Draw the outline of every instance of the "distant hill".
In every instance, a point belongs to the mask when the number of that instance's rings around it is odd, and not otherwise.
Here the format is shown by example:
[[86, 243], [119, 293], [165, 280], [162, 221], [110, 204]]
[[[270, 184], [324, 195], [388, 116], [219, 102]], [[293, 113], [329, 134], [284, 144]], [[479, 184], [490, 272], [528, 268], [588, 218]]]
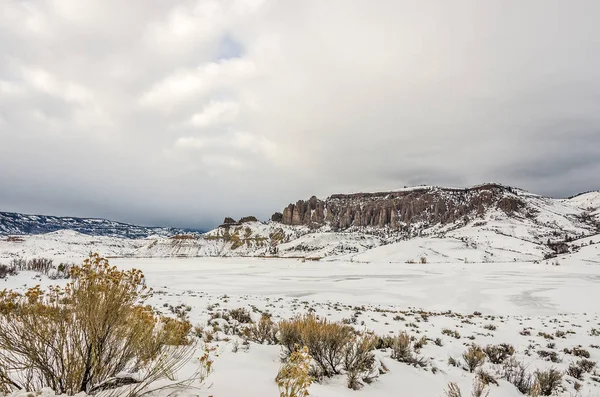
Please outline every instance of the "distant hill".
[[46, 215], [31, 215], [16, 213], [4, 212], [0, 212], [0, 235], [30, 235], [43, 234], [63, 230], [72, 230], [87, 235], [124, 238], [131, 239], [137, 239], [152, 236], [168, 237], [180, 234], [189, 233], [189, 230], [170, 228], [138, 226], [104, 219], [48, 216]]

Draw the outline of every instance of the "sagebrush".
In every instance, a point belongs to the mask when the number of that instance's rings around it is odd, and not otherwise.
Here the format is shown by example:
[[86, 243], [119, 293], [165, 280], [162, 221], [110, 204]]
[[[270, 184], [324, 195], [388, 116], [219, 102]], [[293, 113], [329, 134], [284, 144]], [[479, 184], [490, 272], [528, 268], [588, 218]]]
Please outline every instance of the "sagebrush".
[[97, 390], [111, 388], [106, 384], [118, 374], [135, 373], [142, 374], [138, 382], [172, 376], [173, 372], [184, 362], [190, 359], [193, 352], [188, 336], [191, 326], [189, 322], [157, 316], [144, 302], [150, 292], [146, 286], [142, 272], [136, 269], [124, 271], [119, 270], [97, 254], [93, 254], [80, 266], [70, 268], [71, 281], [63, 287], [51, 287], [45, 291], [38, 286], [29, 289], [23, 294], [8, 290], [0, 291], [0, 388], [7, 393], [16, 389], [35, 390], [50, 387], [56, 392], [72, 395], [81, 392], [91, 393]]

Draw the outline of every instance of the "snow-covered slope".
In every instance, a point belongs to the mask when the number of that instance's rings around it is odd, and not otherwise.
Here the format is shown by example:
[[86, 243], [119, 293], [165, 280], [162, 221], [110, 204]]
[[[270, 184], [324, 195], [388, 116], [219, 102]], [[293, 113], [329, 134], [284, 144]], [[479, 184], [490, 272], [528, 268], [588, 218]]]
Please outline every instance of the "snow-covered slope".
[[[317, 200], [295, 204], [309, 210], [307, 224], [289, 225], [283, 221], [260, 222], [251, 217], [236, 222], [227, 218], [224, 224], [205, 234], [158, 235], [136, 239], [100, 236], [94, 237], [71, 231], [0, 238], [0, 258], [23, 256], [84, 256], [93, 251], [108, 256], [131, 257], [177, 257], [232, 256], [297, 257], [312, 259], [366, 262], [494, 262], [535, 261], [568, 255], [590, 263], [600, 263], [598, 250], [587, 246], [600, 240], [600, 192], [590, 192], [568, 199], [553, 199], [498, 185], [483, 185], [468, 190], [422, 187], [401, 192], [420, 196], [388, 196], [384, 194], [336, 195], [324, 202]], [[334, 204], [356, 217], [339, 216], [336, 222], [327, 222], [327, 209]], [[312, 202], [324, 211], [319, 222], [310, 221]], [[372, 211], [379, 211], [380, 222], [373, 226]], [[394, 223], [386, 216], [396, 211]], [[351, 225], [340, 230], [340, 222]], [[369, 226], [360, 226], [356, 219]], [[290, 219], [294, 211], [285, 215]]]
[[160, 236], [170, 236], [183, 233], [182, 229], [138, 226], [104, 219], [90, 218], [62, 217], [39, 215], [32, 215], [4, 212], [0, 212], [0, 236], [5, 235], [25, 235], [42, 234], [62, 230], [72, 230], [84, 234], [94, 236], [102, 236], [137, 239], [155, 235]]
[[578, 207], [582, 209], [596, 219], [596, 221], [600, 222], [600, 191], [593, 191], [580, 194], [564, 201], [570, 205]]
[[131, 256], [138, 249], [148, 243], [143, 239], [133, 239], [98, 236], [91, 236], [68, 230], [63, 230], [44, 234], [23, 236], [16, 236], [0, 239], [0, 258], [30, 257], [80, 258], [88, 256], [90, 252], [98, 252], [107, 257], [115, 256], [122, 257]]

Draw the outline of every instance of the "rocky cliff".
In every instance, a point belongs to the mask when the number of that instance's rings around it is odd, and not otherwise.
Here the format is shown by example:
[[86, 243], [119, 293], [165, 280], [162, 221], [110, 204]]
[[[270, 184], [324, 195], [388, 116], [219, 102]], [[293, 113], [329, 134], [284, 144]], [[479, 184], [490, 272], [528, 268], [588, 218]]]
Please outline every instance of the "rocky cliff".
[[516, 189], [496, 184], [485, 184], [466, 189], [457, 189], [433, 187], [421, 187], [387, 192], [344, 194], [335, 194], [325, 200], [320, 200], [314, 196], [307, 200], [300, 200], [294, 204], [290, 204], [280, 213], [273, 214], [271, 220], [288, 225], [306, 225], [316, 227], [328, 224], [335, 230], [342, 230], [354, 227], [369, 227], [399, 229], [412, 224], [421, 223], [425, 226], [450, 223], [478, 216], [491, 209], [497, 209], [509, 214], [521, 211], [526, 206]]

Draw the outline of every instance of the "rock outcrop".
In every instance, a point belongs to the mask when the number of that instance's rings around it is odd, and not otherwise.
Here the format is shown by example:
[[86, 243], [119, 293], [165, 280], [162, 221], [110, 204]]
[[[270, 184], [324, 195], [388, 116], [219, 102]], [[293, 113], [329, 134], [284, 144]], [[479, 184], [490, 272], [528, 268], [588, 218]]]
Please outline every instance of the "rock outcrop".
[[227, 228], [233, 226], [238, 226], [244, 223], [253, 222], [258, 222], [258, 219], [254, 216], [244, 216], [246, 217], [242, 217], [239, 221], [235, 221], [234, 219], [230, 217], [226, 217], [223, 222], [219, 227], [222, 227]]
[[306, 225], [316, 227], [328, 224], [335, 230], [343, 230], [352, 227], [366, 227], [399, 229], [405, 226], [419, 222], [427, 225], [444, 224], [483, 215], [488, 209], [497, 209], [509, 214], [517, 212], [525, 206], [524, 202], [512, 188], [496, 184], [487, 184], [465, 189], [457, 189], [430, 187], [417, 188], [386, 192], [346, 194], [336, 194], [323, 201], [314, 196], [305, 201], [301, 200], [287, 206], [282, 213], [275, 213], [270, 219], [288, 225]]

